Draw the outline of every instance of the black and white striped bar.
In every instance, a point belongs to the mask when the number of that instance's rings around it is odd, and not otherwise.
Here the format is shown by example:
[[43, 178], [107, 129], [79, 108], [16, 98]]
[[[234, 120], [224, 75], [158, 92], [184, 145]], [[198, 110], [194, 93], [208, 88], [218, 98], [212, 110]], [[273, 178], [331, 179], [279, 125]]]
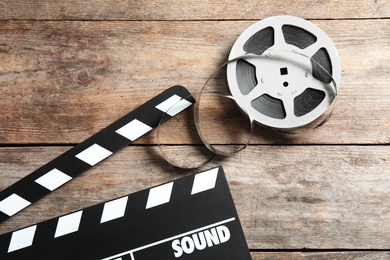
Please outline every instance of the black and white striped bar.
[[165, 121], [192, 105], [195, 101], [188, 91], [188, 90], [180, 86], [175, 86], [160, 94], [102, 130], [50, 162], [4, 190], [0, 192], [0, 222], [2, 222], [74, 178], [132, 142], [147, 133], [158, 125], [163, 116]]
[[28, 227], [9, 233], [0, 236], [0, 259], [4, 260], [11, 259], [69, 259], [140, 260], [171, 259], [200, 260], [211, 260], [220, 259], [243, 260], [251, 259], [242, 229], [222, 167], [216, 167], [200, 173], [186, 177], [126, 196], [122, 197]]

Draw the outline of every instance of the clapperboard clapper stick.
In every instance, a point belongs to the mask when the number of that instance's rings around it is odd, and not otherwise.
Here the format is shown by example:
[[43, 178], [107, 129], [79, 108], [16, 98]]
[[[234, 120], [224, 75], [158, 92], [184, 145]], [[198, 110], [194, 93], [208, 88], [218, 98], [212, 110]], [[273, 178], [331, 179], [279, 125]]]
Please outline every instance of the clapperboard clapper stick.
[[163, 116], [167, 120], [188, 107], [194, 103], [195, 101], [186, 88], [179, 86], [174, 86], [163, 92], [115, 122], [45, 165], [4, 190], [0, 192], [0, 223], [12, 216], [56, 189], [121, 149], [159, 125]]
[[81, 210], [0, 236], [0, 259], [4, 260], [11, 259], [68, 259], [141, 260], [169, 260], [173, 259], [196, 260], [247, 260], [251, 258], [242, 229], [222, 167], [216, 167], [194, 175], [189, 176], [145, 190], [141, 191]]

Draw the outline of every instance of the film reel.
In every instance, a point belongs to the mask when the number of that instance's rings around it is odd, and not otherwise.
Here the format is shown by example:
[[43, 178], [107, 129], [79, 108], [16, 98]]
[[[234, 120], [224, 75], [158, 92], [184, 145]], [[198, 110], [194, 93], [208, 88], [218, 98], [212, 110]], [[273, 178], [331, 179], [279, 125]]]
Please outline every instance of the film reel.
[[[241, 34], [232, 47], [229, 57], [230, 62], [227, 66], [227, 77], [230, 91], [240, 109], [259, 124], [279, 130], [286, 131], [303, 127], [315, 121], [327, 111], [335, 99], [341, 79], [341, 67], [337, 50], [328, 35], [316, 25], [301, 18], [290, 16], [275, 16], [260, 21], [252, 25]], [[263, 58], [256, 59], [255, 55]]]
[[[341, 67], [339, 57], [336, 49], [330, 38], [319, 27], [308, 21], [301, 18], [290, 16], [277, 16], [265, 19], [256, 23], [243, 32], [232, 47], [228, 60], [221, 65], [206, 81], [200, 90], [194, 109], [194, 122], [188, 122], [190, 128], [196, 127], [197, 144], [195, 152], [185, 152], [185, 159], [179, 151], [171, 157], [162, 149], [165, 159], [175, 166], [182, 168], [195, 168], [203, 166], [217, 155], [228, 156], [233, 155], [247, 147], [251, 140], [255, 123], [283, 133], [300, 133], [324, 125], [332, 114], [335, 104], [341, 78]], [[170, 122], [170, 124], [178, 124], [178, 119]], [[171, 125], [170, 129], [181, 129]], [[187, 162], [194, 159], [195, 164]], [[199, 148], [203, 144], [206, 149]], [[159, 137], [162, 135], [158, 129]]]

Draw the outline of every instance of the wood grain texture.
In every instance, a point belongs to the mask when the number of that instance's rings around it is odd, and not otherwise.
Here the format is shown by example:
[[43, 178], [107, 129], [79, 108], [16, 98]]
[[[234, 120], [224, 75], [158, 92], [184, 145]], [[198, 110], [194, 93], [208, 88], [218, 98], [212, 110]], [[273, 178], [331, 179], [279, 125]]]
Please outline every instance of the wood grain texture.
[[[324, 30], [334, 42], [340, 55], [342, 68], [342, 81], [336, 108], [329, 122], [324, 127], [297, 135], [284, 135], [256, 126], [250, 147], [233, 157], [219, 158], [206, 167], [223, 164], [253, 259], [390, 259], [390, 132], [390, 61], [390, 0], [344, 1], [339, 0], [319, 1], [300, 0], [284, 1], [246, 1], [208, 0], [190, 1], [66, 0], [61, 1], [1, 0], [0, 5], [0, 191], [28, 174], [172, 85], [183, 84], [196, 96], [204, 82], [227, 57], [235, 40], [251, 24], [268, 16], [288, 14], [310, 19]], [[200, 170], [178, 170], [163, 159], [157, 146], [156, 131], [153, 131], [125, 149], [0, 225], [1, 234], [175, 179]], [[173, 145], [173, 151], [183, 163], [194, 157], [193, 150], [199, 144], [193, 124], [191, 111], [186, 111], [179, 119], [161, 129], [170, 132], [160, 141]], [[229, 144], [239, 131], [231, 131], [238, 125], [248, 126], [236, 108], [206, 111], [207, 123], [203, 134], [222, 144]], [[225, 122], [224, 127], [216, 127], [219, 122]]]
[[[0, 26], [0, 122], [0, 144], [45, 144], [78, 143], [173, 84], [185, 85], [195, 96], [208, 77], [226, 58], [232, 45], [239, 34], [255, 21], [135, 21], [131, 22], [5, 21]], [[389, 143], [390, 105], [389, 71], [390, 41], [388, 35], [390, 20], [329, 20], [315, 22], [329, 34], [339, 51], [342, 65], [342, 82], [336, 109], [330, 121], [316, 132], [302, 136], [284, 136], [265, 130], [257, 130], [253, 143], [294, 144], [385, 144]], [[195, 133], [186, 131], [190, 117], [183, 123], [181, 131], [167, 142], [183, 144], [192, 142], [189, 138]], [[231, 120], [233, 112], [227, 111], [224, 116], [234, 125], [238, 121]], [[230, 142], [225, 136], [221, 135], [215, 140], [219, 143]], [[143, 138], [140, 143], [156, 143], [156, 140]], [[213, 132], [212, 128], [205, 131]]]
[[[251, 146], [234, 157], [217, 160], [207, 167], [223, 164], [250, 249], [258, 249], [389, 249], [390, 232], [389, 228], [390, 218], [390, 173], [390, 146]], [[130, 146], [13, 217], [0, 226], [0, 232], [3, 233], [77, 210], [181, 177], [199, 170], [181, 171], [166, 163], [155, 146]], [[5, 188], [51, 159], [66, 151], [69, 147], [9, 147], [0, 149], [0, 163], [1, 189]], [[181, 154], [188, 146], [174, 148]]]
[[311, 19], [382, 18], [390, 16], [390, 6], [388, 1], [384, 0], [356, 1], [344, 1], [340, 0], [322, 1], [299, 0], [287, 1], [272, 1], [268, 0], [259, 2], [254, 0], [246, 1], [230, 1], [224, 0], [210, 1], [206, 0], [194, 1], [186, 0], [178, 2], [173, 0], [158, 1], [148, 0], [135, 1], [123, 0], [116, 1], [110, 0], [103, 0], [87, 1], [79, 0], [51, 1], [47, 0], [39, 1], [28, 0], [23, 1], [3, 0], [0, 5], [0, 13], [1, 19], [59, 20], [219, 20], [230, 19], [234, 20], [241, 19], [260, 19], [269, 16], [287, 13]]
[[387, 252], [290, 252], [282, 253], [278, 252], [252, 253], [252, 260], [264, 260], [268, 259], [279, 260], [299, 260], [303, 259], [307, 260], [311, 259], [312, 260], [326, 260], [331, 259], [348, 260], [352, 259], [367, 260], [384, 260], [390, 258], [390, 252], [386, 251]]

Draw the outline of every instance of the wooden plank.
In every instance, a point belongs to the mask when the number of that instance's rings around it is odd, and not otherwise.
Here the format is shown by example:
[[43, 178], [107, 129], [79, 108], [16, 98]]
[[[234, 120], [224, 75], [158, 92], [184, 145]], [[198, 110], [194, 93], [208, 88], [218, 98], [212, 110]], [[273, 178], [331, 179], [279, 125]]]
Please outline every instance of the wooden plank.
[[260, 3], [253, 0], [243, 2], [239, 1], [233, 2], [225, 0], [212, 1], [202, 0], [196, 2], [187, 0], [178, 2], [171, 0], [157, 2], [152, 0], [132, 1], [121, 0], [117, 1], [96, 0], [92, 2], [78, 0], [52, 1], [46, 0], [37, 2], [32, 0], [24, 1], [2, 0], [0, 7], [0, 16], [5, 19], [80, 20], [191, 20], [258, 19], [273, 15], [288, 14], [314, 19], [377, 18], [389, 17], [390, 6], [388, 1], [384, 0], [347, 2], [342, 0], [322, 1], [297, 0], [288, 2], [280, 1], [276, 2], [270, 1]]
[[[226, 58], [234, 41], [253, 21], [197, 21], [113, 22], [64, 22], [4, 21], [0, 26], [0, 120], [0, 144], [45, 144], [78, 143], [171, 85], [180, 84], [187, 86], [195, 96], [207, 78]], [[256, 131], [253, 143], [281, 143], [354, 144], [358, 143], [381, 144], [389, 142], [390, 91], [388, 87], [390, 66], [388, 61], [390, 40], [388, 33], [390, 26], [390, 20], [328, 20], [315, 22], [328, 33], [335, 43], [340, 53], [343, 71], [341, 88], [336, 109], [330, 121], [317, 131], [301, 136], [286, 136], [262, 129]], [[192, 143], [187, 139], [195, 133], [188, 130], [188, 117], [170, 143]], [[156, 143], [155, 138], [143, 138], [143, 143]], [[217, 141], [221, 143], [229, 142], [224, 135], [220, 135]], [[238, 121], [230, 120], [231, 124], [236, 125]]]
[[343, 252], [261, 252], [251, 253], [253, 260], [271, 259], [280, 260], [291, 260], [312, 259], [319, 260], [338, 259], [342, 260], [343, 259], [347, 260], [352, 259], [386, 259], [390, 258], [390, 251], [380, 252], [361, 251]]
[[[234, 157], [216, 160], [207, 167], [223, 164], [250, 249], [300, 249], [304, 248], [321, 249], [389, 249], [390, 225], [390, 171], [390, 146], [344, 146], [251, 146]], [[0, 233], [6, 232], [121, 196], [165, 182], [172, 180], [199, 170], [178, 170], [164, 161], [156, 146], [129, 146], [119, 153], [57, 190], [34, 205], [29, 207], [0, 226]], [[0, 189], [3, 189], [69, 148], [65, 147], [9, 147], [0, 149]], [[178, 153], [184, 154], [183, 150], [189, 147], [176, 147]], [[183, 156], [184, 161], [191, 157]]]

